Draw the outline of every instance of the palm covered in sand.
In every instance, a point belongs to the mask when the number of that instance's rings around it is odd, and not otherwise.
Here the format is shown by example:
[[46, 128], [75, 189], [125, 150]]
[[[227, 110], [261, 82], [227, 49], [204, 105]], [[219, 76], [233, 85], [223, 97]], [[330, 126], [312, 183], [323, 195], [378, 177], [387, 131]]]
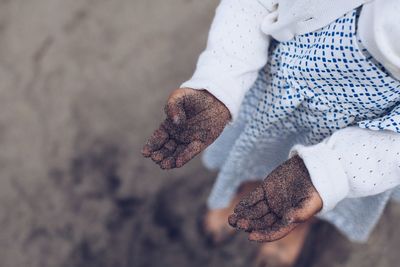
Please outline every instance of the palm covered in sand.
[[205, 90], [197, 90], [186, 88], [176, 90], [171, 94], [165, 107], [165, 112], [167, 117], [149, 139], [141, 152], [145, 157], [149, 157], [163, 169], [169, 169], [182, 167], [184, 165], [217, 139], [230, 119], [230, 114], [228, 109], [217, 99]]

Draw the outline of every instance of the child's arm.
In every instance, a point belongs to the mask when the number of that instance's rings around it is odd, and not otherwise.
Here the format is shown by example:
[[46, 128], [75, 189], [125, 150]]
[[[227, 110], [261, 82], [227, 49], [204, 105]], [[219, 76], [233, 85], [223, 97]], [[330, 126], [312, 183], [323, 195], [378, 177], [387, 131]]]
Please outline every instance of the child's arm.
[[142, 151], [144, 156], [149, 157], [164, 169], [169, 169], [182, 166], [212, 143], [221, 133], [228, 122], [236, 116], [245, 93], [254, 82], [260, 69], [266, 64], [269, 44], [269, 38], [261, 32], [261, 24], [264, 18], [270, 13], [267, 8], [272, 10], [273, 6], [269, 7], [262, 5], [256, 0], [222, 0], [217, 12], [211, 29], [207, 48], [200, 57], [196, 71], [193, 77], [170, 95], [165, 110], [167, 118], [149, 139]]
[[400, 134], [390, 131], [376, 131], [354, 127], [350, 127], [338, 131], [321, 143], [313, 146], [307, 147], [298, 145], [293, 148], [292, 154], [298, 154], [304, 161], [310, 174], [312, 181], [323, 201], [323, 213], [332, 209], [344, 198], [349, 198], [364, 197], [378, 194], [400, 185]]
[[264, 6], [257, 0], [222, 0], [216, 12], [215, 18], [212, 24], [206, 49], [199, 58], [196, 70], [192, 78], [181, 86], [183, 87], [197, 89], [204, 89], [208, 91], [228, 107], [233, 119], [235, 120], [245, 93], [249, 89], [256, 79], [259, 71], [265, 65], [267, 61], [270, 38], [261, 31], [261, 26], [264, 20], [274, 19], [276, 15], [276, 11], [271, 13], [276, 7], [272, 5], [272, 0], [270, 6]]
[[277, 168], [264, 180], [263, 184], [238, 204], [234, 213], [230, 218], [231, 225], [251, 233], [249, 239], [257, 241], [274, 241], [286, 235], [299, 223], [306, 221], [318, 212], [326, 212], [334, 208], [343, 199], [375, 195], [396, 187], [400, 185], [400, 134], [390, 131], [375, 131], [353, 127], [349, 127], [338, 131], [317, 145], [307, 147], [300, 145], [295, 146], [290, 153], [293, 157]]

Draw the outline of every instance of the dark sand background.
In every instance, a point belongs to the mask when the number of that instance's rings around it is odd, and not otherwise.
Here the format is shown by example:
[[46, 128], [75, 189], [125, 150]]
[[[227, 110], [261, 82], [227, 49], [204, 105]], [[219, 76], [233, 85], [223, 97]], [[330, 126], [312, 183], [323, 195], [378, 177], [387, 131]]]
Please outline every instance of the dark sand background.
[[[218, 0], [84, 0], [78, 1], [56, 0], [0, 0], [0, 267], [81, 267], [222, 266], [251, 266], [257, 246], [247, 242], [244, 235], [237, 236], [231, 244], [218, 248], [209, 248], [198, 229], [198, 219], [214, 175], [204, 170], [198, 158], [181, 170], [168, 172], [162, 171], [138, 154], [142, 144], [161, 119], [163, 103], [170, 91], [191, 75], [198, 54], [205, 45], [207, 30]], [[368, 245], [351, 245], [331, 228], [323, 225], [318, 227], [307, 251], [313, 256], [304, 258], [302, 266], [339, 266], [388, 267], [399, 266], [398, 246], [400, 242], [400, 208], [392, 204]]]

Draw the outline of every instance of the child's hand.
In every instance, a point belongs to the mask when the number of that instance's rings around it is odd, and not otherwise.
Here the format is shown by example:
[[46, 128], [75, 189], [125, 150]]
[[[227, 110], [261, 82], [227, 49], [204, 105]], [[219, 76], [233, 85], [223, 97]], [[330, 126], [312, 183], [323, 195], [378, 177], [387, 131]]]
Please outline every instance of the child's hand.
[[154, 133], [147, 142], [141, 153], [146, 157], [151, 157], [161, 168], [166, 169], [179, 168], [185, 164], [211, 144], [219, 136], [230, 119], [230, 113], [226, 106], [207, 91], [203, 90], [197, 90], [186, 88], [174, 90], [168, 100], [165, 111], [167, 118]]
[[230, 216], [229, 223], [234, 227], [250, 232], [249, 239], [253, 241], [264, 242], [268, 242], [277, 240], [285, 236], [296, 227], [299, 223], [304, 222], [322, 209], [322, 201], [318, 193], [312, 183], [307, 169], [303, 161], [299, 156], [295, 156], [284, 163], [276, 169], [264, 180], [263, 184], [244, 199], [236, 206], [234, 214]]

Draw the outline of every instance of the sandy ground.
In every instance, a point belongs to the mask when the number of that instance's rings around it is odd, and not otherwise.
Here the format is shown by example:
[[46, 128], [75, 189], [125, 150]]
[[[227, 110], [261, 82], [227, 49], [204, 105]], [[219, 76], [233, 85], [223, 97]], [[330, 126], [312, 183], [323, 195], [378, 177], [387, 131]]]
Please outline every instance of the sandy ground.
[[[81, 267], [222, 266], [251, 266], [257, 249], [257, 245], [248, 243], [244, 235], [237, 236], [231, 243], [219, 248], [209, 247], [198, 229], [199, 218], [214, 175], [204, 170], [198, 158], [180, 171], [163, 172], [138, 154], [142, 143], [162, 118], [162, 106], [170, 91], [191, 75], [198, 54], [205, 44], [207, 31], [217, 0], [112, 0], [83, 0], [79, 1], [51, 0], [24, 1], [20, 0], [0, 0], [0, 267]], [[314, 238], [309, 241], [308, 254], [302, 261], [304, 266], [398, 266], [400, 237], [397, 227], [400, 217], [400, 207], [391, 205], [370, 241], [367, 245], [352, 245], [329, 226], [318, 226]]]

